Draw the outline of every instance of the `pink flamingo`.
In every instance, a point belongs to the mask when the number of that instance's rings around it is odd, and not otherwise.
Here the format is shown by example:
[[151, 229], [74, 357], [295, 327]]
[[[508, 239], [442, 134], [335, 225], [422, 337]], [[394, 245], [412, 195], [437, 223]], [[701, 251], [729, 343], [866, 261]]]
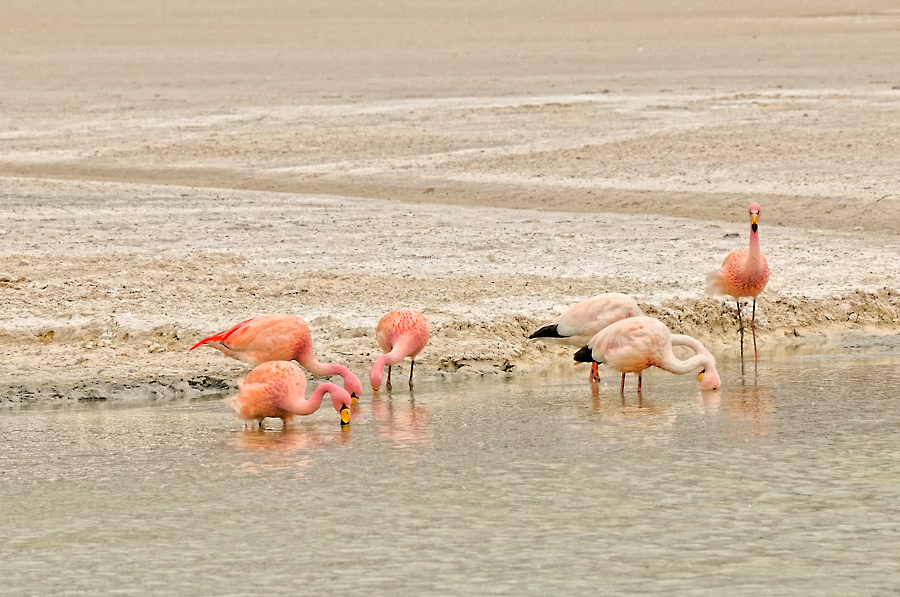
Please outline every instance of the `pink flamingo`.
[[266, 417], [281, 418], [284, 424], [288, 422], [296, 415], [308, 415], [316, 411], [321, 404], [325, 393], [329, 393], [334, 407], [341, 416], [341, 426], [349, 424], [351, 397], [346, 390], [332, 383], [324, 383], [319, 385], [308, 400], [304, 398], [307, 382], [305, 375], [296, 364], [286, 361], [267, 361], [255, 367], [239, 384], [239, 393], [225, 401], [237, 416], [246, 421], [257, 420], [261, 427]]
[[311, 337], [308, 326], [304, 320], [298, 316], [286, 314], [273, 314], [258, 317], [244, 321], [229, 329], [204, 339], [193, 346], [190, 350], [202, 345], [208, 345], [228, 356], [248, 364], [252, 367], [264, 362], [281, 360], [288, 361], [294, 360], [312, 374], [321, 376], [340, 375], [343, 379], [344, 386], [353, 399], [357, 399], [362, 393], [362, 386], [360, 381], [347, 367], [336, 364], [325, 364], [318, 361], [313, 354]]
[[[621, 391], [624, 392], [625, 373], [638, 373], [638, 392], [642, 392], [642, 371], [653, 366], [678, 374], [685, 374], [700, 368], [699, 379], [703, 390], [719, 389], [722, 385], [715, 364], [715, 358], [699, 341], [689, 336], [672, 334], [665, 324], [652, 317], [638, 316], [621, 320], [610, 325], [594, 336], [589, 343], [575, 354], [576, 362], [595, 362], [608, 364], [622, 373]], [[684, 345], [698, 353], [684, 361], [676, 358], [672, 350], [672, 345]]]
[[[612, 323], [630, 317], [643, 315], [638, 303], [629, 296], [617, 293], [605, 293], [590, 298], [578, 303], [564, 312], [550, 324], [541, 328], [529, 336], [529, 339], [539, 339], [556, 340], [562, 343], [582, 348], [600, 331]], [[596, 362], [591, 365], [590, 382], [600, 381]]]
[[741, 313], [740, 297], [752, 297], [753, 301], [751, 324], [755, 358], [758, 359], [755, 331], [755, 313], [757, 296], [765, 289], [769, 276], [769, 269], [766, 258], [760, 251], [758, 229], [758, 223], [761, 206], [755, 202], [750, 204], [749, 209], [751, 228], [749, 249], [743, 249], [729, 253], [724, 260], [721, 269], [710, 273], [707, 277], [708, 286], [706, 291], [711, 294], [723, 294], [731, 296], [736, 300], [738, 313], [741, 347], [741, 356], [743, 360], [744, 330]]
[[429, 336], [429, 329], [427, 321], [421, 313], [411, 310], [398, 310], [387, 313], [379, 322], [376, 329], [376, 339], [384, 354], [377, 359], [370, 372], [370, 382], [374, 391], [378, 392], [382, 382], [384, 364], [388, 364], [388, 371], [386, 387], [389, 391], [392, 387], [390, 379], [391, 373], [391, 366], [409, 356], [411, 360], [409, 380], [409, 388], [413, 388], [413, 371], [415, 358], [427, 343]]

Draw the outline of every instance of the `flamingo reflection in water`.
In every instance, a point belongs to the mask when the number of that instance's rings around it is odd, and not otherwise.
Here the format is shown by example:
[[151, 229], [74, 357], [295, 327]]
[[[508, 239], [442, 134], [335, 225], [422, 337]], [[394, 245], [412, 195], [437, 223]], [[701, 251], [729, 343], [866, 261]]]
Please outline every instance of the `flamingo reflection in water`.
[[236, 442], [238, 449], [254, 460], [242, 462], [242, 466], [245, 470], [257, 472], [264, 470], [282, 470], [301, 471], [323, 465], [323, 455], [336, 449], [342, 450], [350, 446], [352, 439], [349, 426], [343, 427], [323, 432], [321, 425], [304, 422], [286, 426], [282, 429], [274, 430], [254, 427], [237, 431]]
[[399, 399], [395, 400], [389, 390], [386, 396], [375, 394], [372, 399], [371, 406], [373, 416], [379, 425], [379, 436], [387, 440], [396, 447], [401, 448], [421, 447], [430, 444], [432, 440], [431, 433], [432, 425], [430, 413], [427, 409], [416, 404], [411, 392], [402, 394], [409, 400]]

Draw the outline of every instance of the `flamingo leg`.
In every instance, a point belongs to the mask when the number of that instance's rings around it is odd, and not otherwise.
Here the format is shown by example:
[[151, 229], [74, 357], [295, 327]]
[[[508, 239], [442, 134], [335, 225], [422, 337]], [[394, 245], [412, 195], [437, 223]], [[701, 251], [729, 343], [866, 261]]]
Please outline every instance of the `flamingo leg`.
[[625, 373], [622, 373], [621, 386], [620, 390], [623, 395], [624, 395], [625, 383], [625, 377], [626, 377]]
[[743, 361], [744, 355], [744, 350], [743, 352], [744, 344], [744, 331], [742, 319], [740, 303], [738, 297], [736, 300], [737, 305], [737, 309], [739, 321], [740, 343], [741, 360]]
[[638, 373], [638, 387], [637, 389], [639, 395], [641, 393], [642, 383], [642, 372], [640, 373]]
[[600, 382], [600, 377], [598, 373], [598, 363], [592, 363], [591, 371], [589, 379], [590, 382]]
[[756, 297], [754, 297], [753, 300], [751, 327], [753, 339], [754, 351], [755, 360], [758, 361], [758, 355], [756, 339], [755, 330], [755, 315], [756, 301]]
[[411, 359], [410, 371], [409, 380], [409, 388], [412, 389], [413, 387], [413, 377], [414, 359]]
[[388, 371], [386, 383], [386, 386], [385, 386], [387, 390], [391, 390], [392, 389], [391, 380], [391, 370], [392, 366], [390, 364], [388, 367]]

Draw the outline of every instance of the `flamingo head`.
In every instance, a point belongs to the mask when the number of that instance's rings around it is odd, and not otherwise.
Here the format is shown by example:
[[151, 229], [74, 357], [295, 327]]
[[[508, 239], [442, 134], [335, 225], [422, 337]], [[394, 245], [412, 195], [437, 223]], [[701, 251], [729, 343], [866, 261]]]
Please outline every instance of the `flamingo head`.
[[751, 221], [751, 229], [754, 234], [758, 231], [758, 222], [761, 209], [760, 205], [755, 202], [750, 204], [749, 208], [749, 212]]
[[383, 368], [377, 363], [373, 367], [370, 372], [370, 384], [374, 393], [378, 393], [380, 389], [382, 383], [383, 377]]
[[721, 388], [721, 381], [717, 371], [714, 366], [709, 366], [701, 371], [698, 376], [702, 390], [717, 390]]
[[351, 414], [350, 410], [351, 398], [349, 393], [339, 386], [329, 384], [328, 387], [334, 409], [339, 413], [342, 427], [348, 425], [351, 420]]

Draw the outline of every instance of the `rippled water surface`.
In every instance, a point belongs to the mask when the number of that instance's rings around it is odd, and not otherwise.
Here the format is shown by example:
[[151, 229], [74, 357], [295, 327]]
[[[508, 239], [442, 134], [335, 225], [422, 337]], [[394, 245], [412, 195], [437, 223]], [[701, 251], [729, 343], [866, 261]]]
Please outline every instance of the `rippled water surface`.
[[817, 355], [764, 362], [743, 376], [737, 363], [722, 364], [723, 391], [700, 393], [694, 376], [648, 375], [640, 401], [630, 380], [624, 403], [613, 375], [592, 389], [581, 369], [553, 377], [470, 383], [419, 384], [414, 396], [405, 390], [362, 399], [350, 428], [341, 431], [335, 411], [323, 409], [283, 432], [275, 420], [268, 431], [244, 430], [219, 400], [141, 405], [90, 404], [0, 411], [0, 594], [71, 595], [89, 594], [566, 595], [582, 594], [823, 595], [892, 595], [900, 592], [900, 356], [884, 355]]

